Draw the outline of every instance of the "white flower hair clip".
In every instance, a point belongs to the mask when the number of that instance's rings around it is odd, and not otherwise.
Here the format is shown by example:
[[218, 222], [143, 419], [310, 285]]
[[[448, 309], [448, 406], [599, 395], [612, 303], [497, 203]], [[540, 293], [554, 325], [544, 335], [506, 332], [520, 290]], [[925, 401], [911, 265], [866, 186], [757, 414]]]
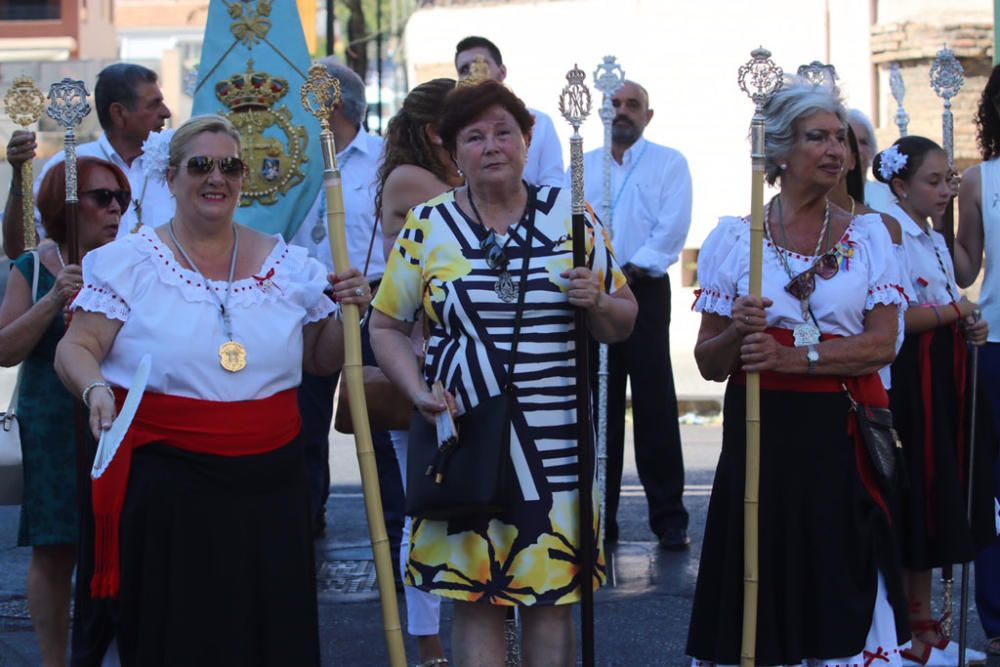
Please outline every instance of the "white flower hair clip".
[[145, 167], [147, 175], [161, 182], [165, 182], [166, 174], [169, 164], [170, 143], [174, 133], [175, 129], [166, 129], [159, 132], [150, 132], [142, 147]]
[[906, 166], [908, 160], [908, 156], [902, 153], [897, 145], [893, 145], [882, 152], [879, 170], [881, 176], [888, 182]]

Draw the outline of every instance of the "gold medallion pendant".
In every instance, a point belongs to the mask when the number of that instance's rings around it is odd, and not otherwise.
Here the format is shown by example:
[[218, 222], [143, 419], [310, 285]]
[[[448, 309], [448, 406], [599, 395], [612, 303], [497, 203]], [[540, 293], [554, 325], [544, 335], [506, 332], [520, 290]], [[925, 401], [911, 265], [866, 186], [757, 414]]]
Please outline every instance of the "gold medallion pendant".
[[234, 373], [243, 370], [247, 364], [247, 356], [245, 347], [240, 343], [233, 341], [227, 341], [221, 345], [219, 349], [220, 365], [226, 370]]

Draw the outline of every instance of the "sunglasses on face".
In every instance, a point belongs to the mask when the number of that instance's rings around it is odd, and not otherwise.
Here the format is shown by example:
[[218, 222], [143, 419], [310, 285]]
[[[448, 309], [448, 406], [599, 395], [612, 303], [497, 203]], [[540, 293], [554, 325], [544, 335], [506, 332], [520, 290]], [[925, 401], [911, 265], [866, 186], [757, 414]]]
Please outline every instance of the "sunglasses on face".
[[214, 158], [207, 156], [194, 156], [189, 158], [186, 164], [188, 174], [192, 176], [205, 176], [211, 173], [217, 164], [218, 165], [220, 173], [227, 178], [234, 179], [242, 178], [246, 169], [245, 163], [239, 157], [232, 157]]
[[839, 271], [839, 261], [836, 253], [831, 251], [819, 257], [811, 267], [794, 278], [785, 286], [786, 291], [799, 300], [806, 300], [815, 291], [817, 275], [824, 280], [828, 280], [834, 277]]
[[113, 190], [105, 188], [100, 188], [82, 192], [81, 195], [90, 197], [98, 207], [107, 209], [113, 201], [117, 202], [121, 211], [124, 212], [128, 208], [131, 198], [130, 192], [123, 189], [119, 189]]
[[503, 249], [498, 242], [496, 232], [491, 229], [486, 237], [480, 242], [480, 249], [484, 251], [487, 264], [492, 270], [506, 270], [509, 261], [505, 254]]

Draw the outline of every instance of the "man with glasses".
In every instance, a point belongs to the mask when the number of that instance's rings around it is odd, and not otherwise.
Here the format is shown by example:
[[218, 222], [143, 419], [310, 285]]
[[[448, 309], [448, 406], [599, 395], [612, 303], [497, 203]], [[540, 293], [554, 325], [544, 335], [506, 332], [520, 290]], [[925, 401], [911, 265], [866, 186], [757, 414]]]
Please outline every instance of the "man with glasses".
[[[624, 268], [639, 307], [634, 331], [626, 341], [609, 345], [608, 410], [606, 500], [606, 541], [613, 544], [618, 538], [617, 516], [624, 452], [626, 379], [631, 382], [636, 465], [647, 498], [650, 527], [664, 550], [684, 550], [690, 543], [687, 533], [688, 514], [683, 504], [684, 470], [678, 421], [678, 411], [669, 350], [671, 294], [667, 269], [678, 260], [691, 223], [692, 181], [685, 157], [677, 150], [648, 141], [642, 135], [653, 114], [645, 88], [627, 80], [612, 99], [616, 114], [612, 126], [612, 217], [613, 243], [617, 259]], [[603, 148], [585, 154], [585, 193], [587, 201], [595, 205], [603, 200]]]
[[[534, 109], [529, 109], [535, 120], [531, 133], [527, 159], [524, 170], [524, 178], [529, 184], [540, 185], [561, 186], [563, 182], [563, 163], [562, 148], [550, 117], [542, 112]], [[486, 38], [478, 36], [470, 36], [463, 39], [456, 45], [455, 64], [458, 79], [465, 79], [474, 74], [475, 64], [480, 58], [485, 63], [491, 79], [502, 82], [506, 79], [507, 69], [503, 62], [501, 52], [495, 44]]]
[[[122, 216], [118, 234], [119, 238], [133, 231], [140, 223], [152, 226], [164, 224], [173, 217], [174, 202], [165, 182], [149, 175], [142, 147], [150, 133], [162, 130], [172, 113], [166, 105], [155, 72], [141, 65], [126, 63], [116, 63], [103, 69], [98, 75], [94, 91], [95, 108], [103, 133], [96, 141], [79, 145], [76, 150], [78, 157], [93, 156], [112, 162], [126, 174], [132, 190], [132, 202]], [[19, 205], [7, 207], [3, 225], [3, 250], [8, 257], [16, 257], [24, 251], [23, 227]], [[15, 148], [18, 159], [10, 161], [14, 167], [34, 157], [34, 133], [23, 131], [17, 143], [12, 136], [11, 146]], [[50, 168], [66, 158], [61, 150], [47, 162], [37, 175], [35, 191]], [[41, 218], [36, 209], [36, 221]]]

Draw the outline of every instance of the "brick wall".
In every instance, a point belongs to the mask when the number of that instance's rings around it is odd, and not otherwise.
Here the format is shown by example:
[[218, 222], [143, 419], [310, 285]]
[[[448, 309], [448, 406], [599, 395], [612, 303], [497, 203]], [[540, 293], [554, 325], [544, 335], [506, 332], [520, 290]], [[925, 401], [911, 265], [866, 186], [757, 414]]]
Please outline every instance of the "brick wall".
[[979, 98], [992, 68], [993, 29], [991, 24], [974, 22], [936, 25], [914, 22], [873, 25], [871, 37], [872, 62], [878, 69], [878, 118], [874, 119], [880, 148], [891, 144], [899, 135], [894, 119], [897, 107], [889, 86], [889, 69], [892, 62], [899, 62], [906, 91], [903, 105], [910, 117], [909, 134], [926, 136], [941, 143], [943, 102], [930, 86], [930, 67], [938, 51], [946, 44], [954, 51], [965, 71], [965, 83], [958, 95], [952, 99], [952, 109], [955, 119], [955, 159], [960, 169], [979, 161], [974, 120]]

